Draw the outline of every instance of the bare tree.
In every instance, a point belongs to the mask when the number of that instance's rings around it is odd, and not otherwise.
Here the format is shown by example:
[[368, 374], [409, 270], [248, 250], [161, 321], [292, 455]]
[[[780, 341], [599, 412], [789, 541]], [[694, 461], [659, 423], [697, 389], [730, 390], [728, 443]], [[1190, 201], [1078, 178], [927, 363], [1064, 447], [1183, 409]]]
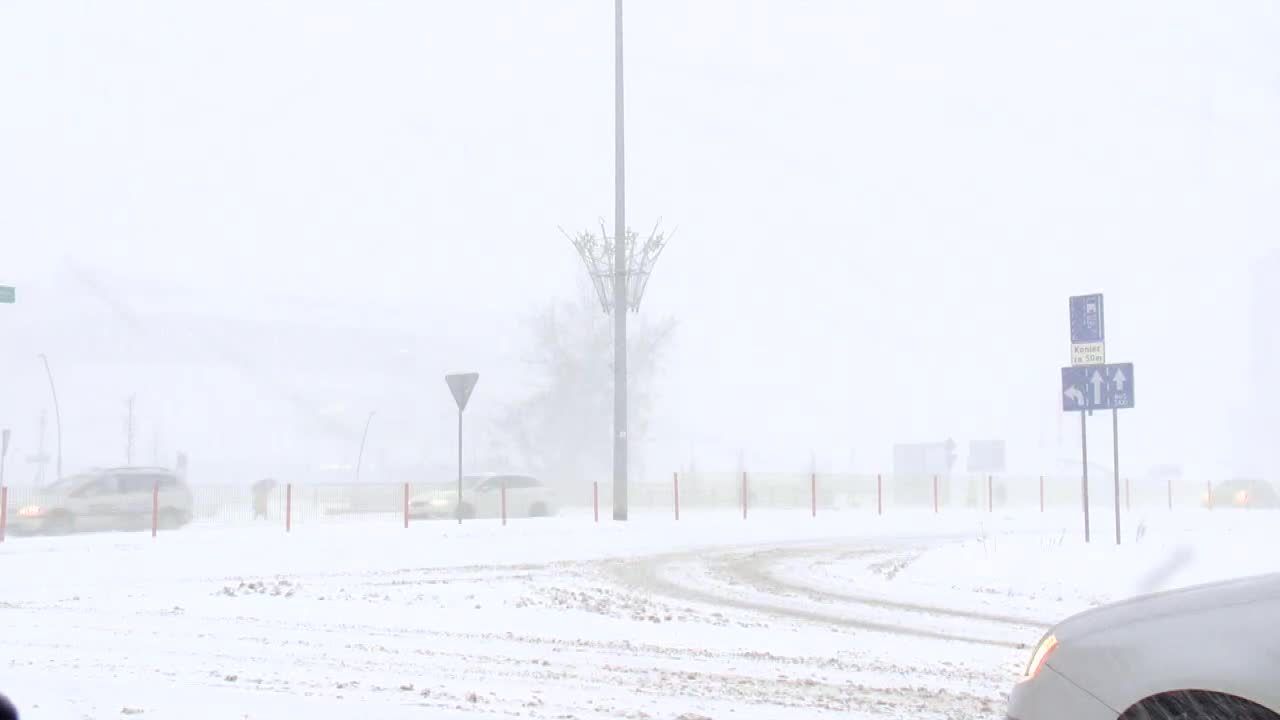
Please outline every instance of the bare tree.
[[[544, 476], [548, 482], [563, 487], [578, 487], [593, 480], [606, 484], [610, 476], [613, 387], [612, 362], [612, 324], [585, 292], [573, 301], [550, 304], [531, 319], [530, 346], [525, 359], [535, 383], [531, 395], [507, 410], [499, 425], [503, 453]], [[628, 337], [630, 401], [629, 422], [631, 440], [641, 440], [646, 434], [655, 395], [654, 383], [659, 371], [661, 358], [676, 327], [673, 318], [652, 322], [639, 320]], [[634, 467], [640, 459], [633, 455], [630, 461]]]

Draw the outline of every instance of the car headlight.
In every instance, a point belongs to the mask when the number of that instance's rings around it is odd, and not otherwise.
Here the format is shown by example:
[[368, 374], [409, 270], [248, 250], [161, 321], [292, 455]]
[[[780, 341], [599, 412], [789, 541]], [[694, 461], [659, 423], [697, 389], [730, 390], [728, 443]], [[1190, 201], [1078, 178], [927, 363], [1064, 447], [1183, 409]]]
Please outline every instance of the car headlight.
[[1023, 681], [1031, 680], [1037, 675], [1046, 663], [1050, 655], [1057, 647], [1059, 643], [1055, 636], [1051, 633], [1045, 636], [1040, 642], [1033, 653], [1029, 661], [1023, 677]]
[[18, 514], [21, 517], [39, 517], [45, 513], [45, 509], [36, 505], [28, 505], [19, 509]]

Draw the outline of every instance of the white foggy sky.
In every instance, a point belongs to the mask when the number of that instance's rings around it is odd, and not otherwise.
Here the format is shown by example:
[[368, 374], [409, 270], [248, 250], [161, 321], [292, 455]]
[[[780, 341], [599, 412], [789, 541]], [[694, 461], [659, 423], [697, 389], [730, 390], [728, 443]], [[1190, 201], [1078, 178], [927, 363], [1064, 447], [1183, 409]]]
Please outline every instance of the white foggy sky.
[[[692, 443], [701, 466], [731, 468], [741, 447], [753, 467], [805, 467], [812, 448], [824, 467], [887, 467], [893, 441], [1005, 437], [1014, 463], [1030, 470], [1042, 462], [1040, 442], [1056, 439], [1058, 368], [1067, 361], [1066, 296], [1100, 290], [1107, 294], [1108, 359], [1137, 363], [1139, 407], [1122, 418], [1127, 463], [1231, 464], [1233, 421], [1247, 401], [1249, 262], [1280, 244], [1280, 50], [1280, 11], [1270, 2], [832, 2], [647, 0], [627, 6], [628, 221], [645, 231], [659, 215], [680, 231], [650, 281], [643, 313], [678, 319], [645, 467], [665, 469], [687, 462]], [[549, 300], [580, 291], [582, 267], [555, 227], [592, 227], [612, 214], [612, 2], [588, 1], [497, 2], [7, 3], [0, 6], [0, 283], [19, 285], [20, 305], [0, 307], [0, 325], [73, 321], [69, 306], [92, 305], [69, 275], [66, 260], [94, 271], [144, 310], [172, 295], [165, 310], [211, 312], [230, 318], [305, 317], [309, 323], [370, 324], [422, 338], [421, 379], [405, 387], [403, 423], [419, 422], [431, 456], [448, 457], [453, 437], [440, 371], [469, 366], [482, 370], [478, 418], [516, 397], [522, 380], [523, 320]], [[8, 347], [0, 360], [16, 387], [0, 420], [28, 427], [43, 400], [34, 347]], [[333, 454], [327, 436], [301, 434], [287, 452]], [[203, 426], [173, 408], [169, 421], [193, 435]], [[248, 443], [261, 429], [231, 408]], [[1078, 428], [1074, 416], [1062, 422], [1069, 457]], [[120, 379], [82, 379], [81, 397]], [[1099, 454], [1109, 451], [1105, 421], [1094, 420]]]

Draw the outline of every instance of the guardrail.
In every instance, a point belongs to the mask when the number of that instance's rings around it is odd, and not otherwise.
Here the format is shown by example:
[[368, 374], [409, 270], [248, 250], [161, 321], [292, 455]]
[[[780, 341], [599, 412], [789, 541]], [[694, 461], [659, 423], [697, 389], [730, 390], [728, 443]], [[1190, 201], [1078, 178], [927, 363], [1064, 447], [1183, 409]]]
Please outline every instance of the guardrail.
[[[629, 488], [629, 506], [639, 511], [665, 511], [679, 521], [681, 510], [721, 510], [738, 513], [749, 520], [751, 509], [792, 510], [814, 517], [824, 512], [858, 510], [883, 515], [907, 509], [943, 512], [963, 510], [983, 512], [1041, 512], [1082, 507], [1079, 477], [1012, 475], [905, 476], [828, 473], [717, 472], [719, 473], [674, 473], [668, 483], [633, 483]], [[410, 499], [417, 493], [442, 487], [437, 484], [388, 483], [282, 484], [256, 496], [252, 487], [227, 485], [191, 485], [191, 523], [229, 525], [277, 524], [289, 531], [295, 527], [355, 520], [410, 525]], [[1136, 482], [1124, 480], [1121, 495], [1122, 508], [1127, 511], [1222, 506], [1232, 503], [1230, 498], [1213, 498], [1211, 486], [1197, 482]], [[555, 488], [553, 494], [557, 507], [588, 510], [599, 523], [600, 507], [612, 506], [611, 483], [597, 482], [581, 486]], [[39, 489], [28, 486], [0, 487], [0, 543], [16, 517], [24, 519], [42, 499]], [[158, 488], [137, 498], [122, 498], [135, 529], [163, 530], [165, 511]], [[1095, 508], [1111, 506], [1111, 479], [1091, 479]], [[504, 489], [500, 514], [505, 523], [509, 503]], [[452, 504], [443, 514], [452, 514]]]

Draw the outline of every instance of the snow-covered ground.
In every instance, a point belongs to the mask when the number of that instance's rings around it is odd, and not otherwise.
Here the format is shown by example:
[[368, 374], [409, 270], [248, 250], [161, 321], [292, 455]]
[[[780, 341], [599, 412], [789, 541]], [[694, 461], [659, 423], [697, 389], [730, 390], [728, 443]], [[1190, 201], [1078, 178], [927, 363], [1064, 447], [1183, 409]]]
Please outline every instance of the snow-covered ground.
[[267, 718], [361, 714], [382, 718], [799, 718], [830, 717], [997, 718], [1031, 644], [1060, 617], [1101, 602], [1183, 584], [1277, 569], [1272, 553], [1280, 527], [1271, 513], [1202, 511], [1126, 517], [1125, 545], [1115, 548], [1107, 517], [1095, 517], [1095, 543], [1083, 544], [1077, 515], [950, 513], [836, 513], [758, 512], [745, 521], [728, 513], [687, 513], [681, 521], [645, 515], [623, 524], [572, 517], [513, 522], [416, 523], [407, 531], [387, 522], [348, 521], [299, 527], [196, 527], [170, 533], [14, 539], [0, 545], [0, 686], [33, 718]]

